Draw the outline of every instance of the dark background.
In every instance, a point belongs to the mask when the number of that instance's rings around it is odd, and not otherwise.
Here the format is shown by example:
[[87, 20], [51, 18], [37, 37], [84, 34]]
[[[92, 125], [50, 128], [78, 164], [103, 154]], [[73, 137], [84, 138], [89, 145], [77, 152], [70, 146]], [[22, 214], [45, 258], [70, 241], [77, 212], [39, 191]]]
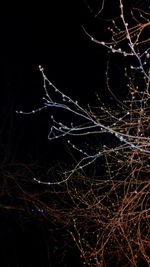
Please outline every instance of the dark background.
[[[88, 10], [84, 2], [78, 3], [75, 1], [44, 1], [38, 2], [33, 0], [31, 1], [6, 1], [1, 5], [0, 12], [0, 34], [1, 38], [0, 61], [0, 150], [1, 170], [5, 165], [18, 163], [31, 164], [34, 162], [49, 167], [59, 161], [67, 163], [68, 155], [66, 149], [66, 140], [61, 140], [50, 142], [47, 137], [50, 129], [51, 123], [50, 116], [54, 113], [59, 113], [59, 111], [53, 110], [45, 111], [31, 115], [24, 115], [16, 114], [16, 110], [30, 111], [42, 105], [42, 97], [44, 96], [42, 76], [38, 68], [39, 64], [43, 66], [48, 77], [59, 89], [84, 105], [90, 102], [94, 92], [98, 89], [101, 81], [103, 79], [101, 74], [104, 67], [105, 57], [102, 50], [90, 41], [82, 30], [82, 24], [92, 21], [94, 30], [95, 24], [93, 16]], [[14, 205], [14, 200], [9, 196], [2, 194], [1, 200], [0, 219], [0, 249], [1, 262], [0, 266], [7, 267], [23, 267], [72, 266], [79, 266], [80, 262], [78, 252], [74, 251], [70, 251], [61, 263], [57, 260], [57, 255], [54, 255], [55, 237], [52, 233], [48, 234], [48, 227], [39, 214], [34, 218], [28, 215], [25, 210], [18, 211], [4, 207]], [[63, 231], [57, 232], [57, 242], [63, 243]]]
[[[46, 1], [12, 1], [8, 1], [4, 1], [0, 8], [0, 122], [0, 155], [1, 165], [9, 163], [22, 163], [29, 164], [36, 161], [39, 164], [44, 164], [49, 167], [56, 162], [63, 161], [67, 163], [68, 158], [66, 146], [66, 140], [61, 140], [50, 142], [47, 137], [50, 129], [51, 123], [50, 116], [60, 112], [52, 109], [31, 115], [24, 115], [16, 114], [16, 110], [30, 111], [42, 105], [42, 99], [44, 92], [42, 86], [43, 82], [41, 74], [38, 68], [39, 64], [43, 66], [48, 77], [59, 89], [74, 99], [79, 101], [82, 105], [94, 104], [96, 100], [95, 92], [99, 92], [105, 98], [105, 73], [107, 57], [107, 53], [106, 49], [94, 43], [87, 37], [82, 28], [82, 24], [92, 35], [101, 40], [109, 37], [106, 30], [107, 26], [105, 19], [109, 20], [118, 14], [118, 8], [111, 4], [106, 2], [106, 9], [107, 13], [103, 12], [101, 19], [93, 17], [99, 8], [99, 1], [95, 2], [93, 9], [93, 14], [87, 7], [85, 1]], [[40, 216], [35, 218], [22, 219], [25, 212], [9, 211], [3, 211], [3, 208], [0, 212], [0, 224], [1, 228], [0, 233], [1, 263], [0, 266], [15, 267], [28, 267], [38, 266], [42, 267], [57, 266], [57, 255], [52, 255], [48, 256], [48, 250], [53, 251], [53, 237], [47, 238], [47, 225], [44, 224]], [[72, 266], [73, 258], [75, 266], [79, 266], [78, 255], [75, 250], [60, 266]], [[11, 198], [1, 199], [1, 203], [5, 202], [10, 205]]]
[[80, 6], [75, 2], [65, 2], [65, 4], [60, 1], [44, 1], [40, 4], [26, 1], [20, 3], [16, 1], [14, 3], [7, 1], [1, 10], [1, 22], [0, 26], [1, 34], [1, 59], [0, 63], [1, 73], [1, 117], [2, 121], [1, 128], [1, 148], [4, 154], [2, 156], [7, 157], [7, 160], [30, 160], [40, 156], [44, 153], [49, 153], [48, 157], [52, 159], [58, 156], [57, 150], [61, 151], [60, 145], [61, 141], [58, 146], [55, 141], [55, 150], [51, 151], [53, 145], [48, 142], [47, 138], [50, 128], [50, 116], [53, 111], [39, 113], [29, 116], [22, 116], [14, 114], [16, 110], [30, 111], [42, 105], [42, 98], [44, 95], [42, 88], [43, 80], [38, 68], [39, 63], [43, 66], [48, 77], [59, 89], [84, 105], [95, 99], [94, 93], [100, 89], [99, 84], [103, 90], [102, 80], [104, 79], [103, 74], [105, 67], [105, 50], [90, 41], [82, 30], [81, 26], [91, 22], [90, 30], [96, 28], [95, 21], [92, 14], [88, 10], [83, 1]]

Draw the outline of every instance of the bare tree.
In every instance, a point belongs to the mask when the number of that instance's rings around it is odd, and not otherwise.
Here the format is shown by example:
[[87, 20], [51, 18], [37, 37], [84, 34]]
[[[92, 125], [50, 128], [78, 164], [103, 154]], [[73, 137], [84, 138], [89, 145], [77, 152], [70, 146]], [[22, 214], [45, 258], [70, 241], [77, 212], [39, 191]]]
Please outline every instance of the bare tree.
[[[58, 121], [52, 116], [52, 125], [48, 138], [50, 140], [67, 137], [69, 146], [80, 153], [81, 157], [71, 170], [63, 170], [58, 178], [45, 181], [34, 177], [34, 182], [46, 186], [48, 191], [55, 187], [56, 196], [61, 194], [64, 204], [54, 200], [50, 206], [46, 205], [47, 213], [55, 211], [55, 221], [66, 226], [68, 235], [72, 238], [79, 250], [84, 266], [113, 266], [114, 261], [116, 266], [138, 266], [145, 263], [150, 266], [150, 233], [149, 228], [150, 206], [150, 183], [149, 178], [150, 168], [150, 130], [149, 126], [150, 120], [150, 111], [149, 107], [150, 97], [149, 87], [150, 81], [150, 49], [149, 45], [150, 41], [149, 33], [150, 25], [148, 6], [146, 11], [139, 8], [133, 8], [128, 16], [125, 11], [123, 1], [119, 0], [119, 17], [112, 20], [109, 29], [111, 33], [111, 40], [98, 40], [83, 26], [83, 30], [92, 42], [107, 49], [109, 54], [109, 58], [106, 71], [106, 83], [108, 91], [113, 99], [115, 105], [109, 106], [102, 101], [97, 94], [98, 107], [94, 108], [88, 106], [84, 108], [71, 98], [62, 92], [48, 79], [42, 66], [39, 66], [43, 79], [43, 87], [45, 92], [44, 103], [41, 108], [30, 112], [19, 111], [18, 113], [29, 114], [54, 107], [69, 113], [72, 117], [72, 121]], [[116, 57], [123, 69], [125, 85], [120, 90], [126, 90], [125, 99], [116, 94], [111, 82], [112, 63]], [[95, 166], [101, 174], [88, 176], [88, 166], [94, 170]], [[89, 143], [93, 136], [102, 140], [101, 144], [96, 146]], [[78, 135], [82, 138], [84, 145], [79, 146], [72, 142]], [[104, 0], [96, 16], [103, 11], [105, 5]], [[117, 90], [117, 79], [115, 86]], [[88, 143], [86, 148], [87, 138], [88, 136]]]

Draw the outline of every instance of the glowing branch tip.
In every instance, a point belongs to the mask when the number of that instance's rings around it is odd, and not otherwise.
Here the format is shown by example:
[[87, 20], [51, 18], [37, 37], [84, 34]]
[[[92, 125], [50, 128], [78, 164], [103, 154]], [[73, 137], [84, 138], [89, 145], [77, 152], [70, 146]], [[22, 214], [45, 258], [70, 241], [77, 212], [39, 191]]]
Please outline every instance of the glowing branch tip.
[[39, 69], [40, 71], [44, 71], [44, 68], [40, 65], [39, 64]]

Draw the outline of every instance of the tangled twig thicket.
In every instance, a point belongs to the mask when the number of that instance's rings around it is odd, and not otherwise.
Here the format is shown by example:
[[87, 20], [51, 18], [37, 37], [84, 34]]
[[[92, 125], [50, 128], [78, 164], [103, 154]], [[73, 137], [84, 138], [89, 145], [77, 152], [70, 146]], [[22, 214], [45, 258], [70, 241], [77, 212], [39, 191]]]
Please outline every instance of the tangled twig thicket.
[[[44, 108], [55, 107], [71, 114], [73, 122], [58, 121], [52, 116], [52, 125], [49, 136], [50, 140], [60, 137], [69, 137], [68, 144], [82, 155], [73, 170], [61, 172], [59, 179], [45, 181], [34, 178], [34, 183], [38, 182], [43, 189], [42, 194], [38, 196], [38, 203], [44, 210], [48, 217], [53, 218], [53, 222], [66, 227], [66, 233], [75, 243], [79, 250], [85, 266], [99, 267], [110, 266], [124, 266], [150, 266], [150, 144], [150, 85], [150, 42], [149, 31], [150, 27], [149, 12], [144, 10], [135, 8], [131, 10], [129, 21], [127, 15], [124, 10], [123, 1], [120, 0], [120, 17], [111, 21], [112, 25], [109, 29], [113, 35], [111, 41], [97, 40], [84, 28], [84, 32], [93, 42], [107, 48], [111, 58], [118, 57], [123, 64], [124, 82], [123, 88], [126, 98], [119, 97], [112, 86], [110, 77], [111, 71], [110, 61], [108, 61], [106, 73], [106, 82], [107, 88], [113, 99], [113, 105], [104, 104], [97, 95], [99, 106], [95, 109], [90, 107], [84, 108], [60, 91], [45, 75], [44, 69], [40, 66], [44, 84], [45, 95], [43, 107], [28, 113], [34, 113]], [[91, 136], [100, 137], [101, 145], [97, 146], [86, 146], [87, 136], [89, 141]], [[84, 146], [80, 147], [72, 142], [71, 137], [79, 136], [86, 141]], [[88, 166], [96, 168], [99, 174], [88, 177]], [[44, 204], [49, 196], [52, 204]], [[52, 197], [55, 193], [55, 198]]]

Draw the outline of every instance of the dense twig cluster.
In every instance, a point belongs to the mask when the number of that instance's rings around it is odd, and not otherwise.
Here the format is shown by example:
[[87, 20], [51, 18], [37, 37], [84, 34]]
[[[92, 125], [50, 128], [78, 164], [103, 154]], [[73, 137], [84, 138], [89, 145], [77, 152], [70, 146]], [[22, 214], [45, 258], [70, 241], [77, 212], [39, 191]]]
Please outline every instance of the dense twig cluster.
[[[108, 62], [106, 74], [106, 80], [107, 88], [116, 103], [115, 108], [104, 105], [98, 95], [99, 106], [96, 110], [89, 107], [84, 108], [75, 101], [63, 93], [49, 80], [45, 74], [44, 69], [40, 66], [44, 84], [45, 95], [43, 107], [28, 113], [29, 114], [39, 111], [44, 108], [55, 107], [62, 109], [70, 113], [73, 121], [58, 121], [52, 116], [52, 126], [49, 135], [50, 140], [65, 136], [69, 137], [68, 144], [80, 153], [81, 157], [75, 167], [69, 171], [63, 172], [59, 180], [51, 180], [45, 181], [34, 178], [34, 181], [39, 183], [47, 188], [47, 192], [55, 188], [54, 192], [58, 195], [62, 195], [63, 205], [55, 199], [49, 208], [48, 204], [45, 209], [47, 213], [54, 211], [58, 213], [55, 219], [59, 224], [67, 226], [69, 235], [70, 235], [79, 249], [85, 266], [114, 266], [114, 261], [116, 266], [138, 266], [145, 263], [150, 266], [150, 184], [149, 176], [150, 170], [150, 109], [149, 105], [150, 99], [150, 93], [149, 89], [150, 81], [150, 38], [147, 34], [150, 28], [149, 13], [140, 9], [132, 9], [131, 14], [132, 22], [127, 22], [122, 0], [120, 0], [120, 17], [112, 21], [112, 26], [110, 29], [112, 33], [112, 41], [106, 42], [97, 40], [84, 28], [85, 33], [90, 37], [92, 41], [107, 48], [112, 55], [116, 54], [123, 58], [127, 64], [124, 70], [124, 74], [126, 81], [125, 87], [127, 97], [123, 100], [117, 96], [111, 86], [110, 74], [111, 70]], [[71, 137], [79, 136], [83, 137], [100, 136], [101, 145], [94, 147], [94, 145], [90, 151], [89, 147], [83, 149], [72, 142]], [[89, 178], [86, 169], [89, 165], [97, 168], [99, 173]], [[109, 142], [104, 142], [107, 135]], [[58, 184], [60, 189], [57, 188]]]

